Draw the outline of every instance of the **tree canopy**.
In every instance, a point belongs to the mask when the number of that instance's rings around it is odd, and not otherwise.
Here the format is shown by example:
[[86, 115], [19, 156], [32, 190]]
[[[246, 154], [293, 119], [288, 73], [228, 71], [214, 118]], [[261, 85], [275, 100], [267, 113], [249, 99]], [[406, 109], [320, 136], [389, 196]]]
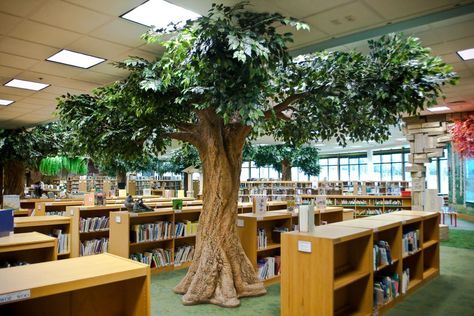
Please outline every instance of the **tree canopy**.
[[291, 25], [304, 29], [304, 24], [277, 14], [247, 12], [241, 5], [230, 8], [215, 4], [208, 15], [186, 25], [167, 40], [163, 40], [162, 33], [151, 31], [145, 36], [148, 41], [157, 41], [165, 47], [164, 55], [152, 61], [141, 58], [132, 58], [116, 65], [131, 71], [127, 79], [96, 90], [93, 95], [68, 95], [61, 99], [58, 106], [60, 118], [73, 128], [74, 138], [88, 153], [100, 152], [102, 156], [107, 154], [133, 159], [144, 151], [161, 152], [172, 138], [196, 144], [199, 116], [206, 109], [212, 109], [228, 127], [237, 124], [253, 127], [252, 131], [261, 135], [272, 134], [279, 140], [294, 144], [301, 144], [310, 140], [326, 140], [334, 136], [342, 145], [348, 140], [355, 141], [373, 139], [380, 141], [388, 138], [389, 126], [397, 123], [401, 113], [413, 113], [424, 106], [426, 101], [435, 102], [444, 83], [454, 83], [456, 76], [440, 58], [431, 56], [429, 49], [423, 48], [417, 39], [393, 34], [369, 42], [370, 51], [367, 56], [355, 51], [343, 52], [318, 52], [292, 59], [286, 47], [291, 40], [291, 33], [279, 34], [276, 24]]

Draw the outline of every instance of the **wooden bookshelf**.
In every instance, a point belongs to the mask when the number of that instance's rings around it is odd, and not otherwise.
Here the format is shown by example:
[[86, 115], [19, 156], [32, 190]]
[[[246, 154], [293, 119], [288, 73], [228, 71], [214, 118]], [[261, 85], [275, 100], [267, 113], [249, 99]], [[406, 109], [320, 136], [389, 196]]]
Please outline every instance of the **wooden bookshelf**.
[[[40, 262], [57, 260], [57, 243], [56, 238], [52, 237], [36, 232], [29, 232], [27, 233], [19, 233], [4, 237], [0, 237], [0, 263], [5, 261], [12, 262], [23, 261], [31, 264]], [[5, 283], [3, 278], [0, 278], [2, 280], [1, 284]]]
[[[292, 220], [293, 214], [285, 211], [271, 211], [260, 217], [253, 213], [238, 214], [237, 225], [237, 229], [244, 250], [247, 256], [254, 266], [258, 274], [258, 260], [268, 257], [280, 256], [280, 233], [273, 232], [274, 228], [279, 227], [285, 227], [289, 232], [292, 228]], [[267, 247], [258, 247], [257, 235], [259, 229], [264, 229], [267, 239]], [[279, 277], [276, 272], [274, 277], [263, 280], [264, 284], [267, 286], [274, 283], [279, 282]]]
[[67, 215], [71, 217], [71, 257], [76, 257], [80, 256], [81, 241], [82, 242], [89, 240], [105, 238], [109, 238], [109, 230], [102, 230], [90, 232], [81, 232], [80, 228], [81, 218], [89, 218], [105, 216], [105, 217], [109, 217], [109, 213], [115, 211], [120, 211], [123, 207], [120, 205], [106, 205], [104, 206], [71, 206], [67, 207]]
[[0, 303], [0, 315], [29, 315], [34, 316], [49, 313], [60, 315], [76, 315], [80, 316], [97, 315], [132, 315], [139, 316], [150, 315], [150, 275], [148, 266], [109, 254], [100, 255], [49, 262], [0, 270], [0, 296], [7, 297], [12, 301]]
[[281, 311], [281, 315], [372, 315], [372, 295], [371, 286], [373, 279], [371, 267], [372, 261], [372, 230], [363, 228], [343, 227], [332, 225], [317, 226], [314, 233], [289, 232], [282, 235]]
[[71, 218], [68, 216], [34, 216], [30, 217], [19, 217], [14, 219], [14, 233], [23, 233], [36, 231], [42, 233], [46, 235], [50, 235], [54, 229], [60, 229], [64, 235], [68, 235], [67, 240], [67, 244], [66, 248], [62, 252], [58, 244], [58, 259], [64, 259], [70, 257], [71, 242]]
[[[344, 213], [343, 208], [341, 207], [326, 207], [326, 209], [322, 211], [320, 210], [315, 207], [314, 213], [315, 219], [314, 217], [314, 222], [315, 226], [343, 221]], [[293, 225], [298, 224], [298, 213], [289, 213], [292, 214], [292, 223]]]
[[84, 199], [80, 200], [58, 201], [47, 201], [45, 202], [41, 201], [35, 203], [35, 209], [34, 216], [62, 215], [66, 215], [66, 208], [69, 206], [80, 206], [84, 204]]
[[[374, 216], [316, 227], [316, 233], [308, 234], [291, 232], [282, 235], [282, 266], [281, 293], [282, 315], [306, 314], [311, 315], [351, 314], [364, 315], [381, 314], [385, 312], [419, 287], [439, 274], [439, 212], [430, 212], [401, 211], [393, 213]], [[377, 241], [386, 241], [390, 245], [392, 262], [374, 267], [373, 251], [370, 249], [368, 265], [374, 280], [381, 276], [390, 275], [398, 273], [400, 281], [400, 292], [399, 296], [372, 310], [373, 303], [374, 281], [364, 282], [364, 272], [358, 270], [349, 277], [345, 266], [358, 266], [359, 259], [350, 257], [346, 260], [320, 247], [319, 235], [322, 229], [326, 229], [325, 234], [332, 236], [336, 242], [343, 242], [347, 237], [337, 237], [339, 230], [344, 229], [368, 229], [373, 237], [370, 246]], [[407, 254], [403, 254], [403, 233], [419, 229], [419, 248]], [[410, 280], [406, 293], [401, 293], [402, 273], [406, 267], [410, 268]], [[297, 241], [307, 241], [312, 242], [312, 253], [298, 252]], [[340, 290], [332, 290], [331, 283], [326, 280], [326, 276], [332, 274], [332, 269], [339, 272], [340, 277], [335, 280], [334, 287]], [[371, 295], [368, 301], [364, 298], [367, 292]], [[336, 306], [336, 310], [329, 309], [332, 305]], [[350, 288], [351, 281], [357, 285]], [[347, 247], [356, 250], [357, 246]], [[341, 307], [346, 305], [353, 306], [348, 308]], [[325, 260], [321, 264], [316, 260]], [[327, 301], [329, 307], [323, 307]], [[333, 295], [329, 299], [326, 295]], [[355, 232], [353, 238], [358, 235]]]
[[[407, 197], [391, 195], [383, 195], [379, 196], [369, 195], [324, 195], [326, 198], [326, 202], [328, 206], [336, 206], [343, 207], [347, 209], [353, 209], [355, 218], [376, 215], [398, 211], [411, 209], [411, 197]], [[301, 195], [303, 201], [309, 201], [319, 197], [318, 195]]]
[[[288, 205], [287, 201], [268, 201], [267, 204], [267, 210], [269, 211], [273, 211], [278, 210], [276, 211], [286, 210]], [[253, 203], [251, 202], [239, 202], [238, 205], [238, 212], [241, 213], [251, 213], [252, 211], [252, 207]]]
[[270, 180], [266, 181], [242, 181], [240, 184], [239, 198], [241, 202], [250, 202], [253, 195], [266, 195], [270, 201], [280, 201], [295, 200], [297, 195], [306, 194], [313, 194], [312, 187], [312, 182], [308, 181], [289, 181]]
[[[183, 210], [173, 210], [170, 208], [159, 208], [152, 212], [132, 213], [125, 211], [110, 212], [110, 237], [109, 252], [129, 259], [133, 253], [139, 253], [150, 252], [154, 249], [160, 248], [163, 249], [169, 249], [171, 253], [171, 259], [169, 264], [151, 269], [152, 274], [164, 271], [170, 271], [189, 267], [190, 262], [177, 263], [174, 259], [179, 247], [186, 246], [195, 246], [195, 235], [175, 236], [175, 227], [178, 222], [185, 223], [188, 221], [198, 222], [202, 207], [201, 205], [183, 207]], [[171, 237], [158, 239], [149, 241], [132, 242], [131, 237], [133, 233], [133, 225], [161, 222], [171, 222]]]

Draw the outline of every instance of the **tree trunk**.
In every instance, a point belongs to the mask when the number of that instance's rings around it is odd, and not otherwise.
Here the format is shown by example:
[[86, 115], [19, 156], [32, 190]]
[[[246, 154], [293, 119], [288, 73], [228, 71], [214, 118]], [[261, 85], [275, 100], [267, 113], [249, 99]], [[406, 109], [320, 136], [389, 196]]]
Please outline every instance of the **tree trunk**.
[[117, 184], [119, 189], [125, 189], [126, 183], [126, 172], [121, 170], [119, 170], [116, 172]]
[[5, 162], [4, 167], [4, 194], [8, 194], [23, 195], [24, 191], [25, 183], [25, 167], [23, 163], [19, 161], [14, 161], [10, 160]]
[[193, 261], [185, 277], [174, 289], [175, 293], [184, 294], [182, 300], [184, 305], [189, 305], [201, 303], [210, 303], [225, 307], [237, 307], [240, 303], [239, 298], [249, 296], [258, 296], [266, 293], [263, 283], [259, 280], [252, 264], [245, 254], [238, 236], [236, 227], [237, 211], [237, 206], [243, 146], [247, 133], [243, 133], [223, 125], [215, 114], [207, 118], [209, 122], [201, 122], [200, 137], [203, 141], [198, 147], [202, 162], [204, 187], [203, 198], [203, 208], [200, 216]]
[[289, 161], [288, 160], [284, 160], [281, 162], [282, 172], [282, 181], [291, 181], [292, 177], [291, 170], [292, 167]]

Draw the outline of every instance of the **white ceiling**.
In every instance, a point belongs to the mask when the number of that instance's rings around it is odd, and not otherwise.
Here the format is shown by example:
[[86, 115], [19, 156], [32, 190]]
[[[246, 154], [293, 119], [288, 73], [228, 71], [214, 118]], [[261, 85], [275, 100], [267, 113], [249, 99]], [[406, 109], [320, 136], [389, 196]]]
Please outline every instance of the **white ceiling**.
[[[22, 0], [13, 1], [1, 0], [0, 8], [0, 99], [8, 99], [16, 101], [11, 106], [0, 106], [0, 128], [12, 128], [34, 125], [52, 120], [56, 104], [56, 98], [66, 93], [87, 93], [95, 88], [125, 77], [127, 72], [112, 67], [111, 62], [122, 60], [131, 55], [152, 58], [162, 51], [158, 45], [147, 45], [139, 38], [148, 28], [118, 17], [145, 0]], [[314, 0], [261, 0], [252, 2], [252, 9], [258, 11], [275, 11], [302, 19], [311, 25], [311, 32], [303, 31], [295, 32], [295, 42], [290, 49], [299, 49], [335, 39], [436, 13], [442, 13], [460, 5], [469, 5], [474, 1], [430, 0], [334, 0], [330, 1]], [[466, 110], [474, 110], [474, 61], [464, 62], [454, 53], [458, 50], [474, 47], [474, 14], [472, 8], [461, 16], [445, 19], [440, 15], [439, 20], [404, 31], [420, 37], [424, 45], [431, 47], [434, 54], [439, 55], [447, 62], [452, 64], [461, 77], [460, 85], [446, 89], [447, 98], [445, 102], [464, 101], [456, 104]], [[67, 49], [108, 59], [107, 61], [89, 69], [83, 69], [49, 62], [44, 60], [61, 49]], [[50, 83], [49, 88], [36, 92], [2, 86], [13, 78]], [[197, 1], [171, 0], [171, 2], [204, 15], [213, 1], [205, 0]], [[340, 49], [366, 49], [359, 41], [336, 47]], [[401, 134], [393, 136], [394, 147], [406, 144], [396, 140]], [[338, 150], [335, 145], [323, 151]], [[239, 1], [216, 1], [229, 4]]]

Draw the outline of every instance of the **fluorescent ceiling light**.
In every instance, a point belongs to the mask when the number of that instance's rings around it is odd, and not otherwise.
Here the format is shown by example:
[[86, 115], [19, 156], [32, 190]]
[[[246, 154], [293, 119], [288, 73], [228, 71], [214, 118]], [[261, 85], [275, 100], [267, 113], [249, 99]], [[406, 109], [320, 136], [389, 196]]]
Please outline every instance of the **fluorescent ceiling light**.
[[466, 61], [466, 60], [470, 60], [474, 59], [474, 48], [470, 48], [465, 50], [457, 51], [457, 53], [460, 57], [462, 59]]
[[7, 106], [15, 102], [11, 100], [1, 99], [0, 100], [0, 105], [5, 106]]
[[12, 79], [12, 80], [6, 83], [5, 86], [10, 87], [25, 89], [37, 91], [41, 90], [49, 86], [49, 84], [40, 83], [36, 82], [28, 81], [17, 79]]
[[402, 137], [404, 138], [396, 138], [397, 141], [406, 141], [406, 138]]
[[158, 28], [164, 28], [170, 23], [177, 23], [200, 17], [198, 14], [162, 0], [150, 0], [120, 16], [123, 18], [134, 22], [148, 26], [154, 26]]
[[439, 106], [437, 107], [427, 108], [428, 111], [433, 112], [438, 112], [450, 110], [450, 108], [446, 106]]
[[89, 68], [105, 61], [105, 59], [92, 56], [84, 54], [63, 49], [57, 53], [47, 58], [46, 60], [59, 63], [64, 64], [70, 65], [82, 68]]

